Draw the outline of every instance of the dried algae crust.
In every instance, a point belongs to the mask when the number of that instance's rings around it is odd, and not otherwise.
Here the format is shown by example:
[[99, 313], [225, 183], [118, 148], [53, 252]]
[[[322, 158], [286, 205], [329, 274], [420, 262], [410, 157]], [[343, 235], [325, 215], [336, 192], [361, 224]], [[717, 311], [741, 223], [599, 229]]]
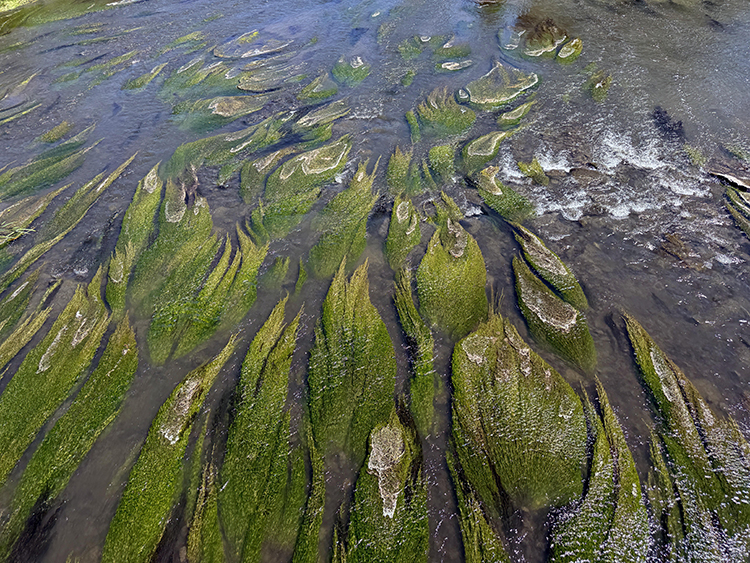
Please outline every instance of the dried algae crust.
[[131, 472], [106, 538], [102, 556], [102, 562], [149, 562], [163, 534], [173, 507], [181, 488], [182, 480], [183, 459], [195, 417], [214, 381], [235, 348], [235, 337], [232, 337], [222, 351], [211, 361], [191, 371], [175, 389], [156, 415], [137, 460]]

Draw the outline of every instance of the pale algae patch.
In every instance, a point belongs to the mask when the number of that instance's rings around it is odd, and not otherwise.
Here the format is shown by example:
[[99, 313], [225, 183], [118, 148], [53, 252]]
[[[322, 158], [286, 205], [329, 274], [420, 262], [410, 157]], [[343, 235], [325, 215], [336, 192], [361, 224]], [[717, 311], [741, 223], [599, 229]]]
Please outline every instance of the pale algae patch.
[[507, 68], [500, 62], [495, 62], [491, 70], [480, 78], [469, 83], [458, 95], [459, 101], [466, 101], [479, 110], [492, 110], [509, 103], [536, 86], [539, 82], [539, 76], [534, 72], [527, 74], [520, 70], [512, 67]]
[[583, 405], [571, 387], [560, 375], [525, 344], [511, 324], [495, 313], [491, 313], [489, 319], [456, 345], [452, 359], [453, 405], [453, 453], [448, 457], [459, 499], [460, 523], [468, 561], [482, 561], [491, 554], [504, 561], [502, 533], [495, 531], [497, 519], [506, 511], [524, 507], [534, 510], [546, 507], [560, 507], [580, 498], [583, 492], [582, 464], [586, 456], [587, 431]]
[[469, 175], [478, 172], [486, 163], [495, 158], [500, 148], [500, 144], [511, 136], [516, 131], [501, 131], [489, 133], [471, 141], [465, 146], [462, 152], [463, 162], [465, 170]]
[[305, 499], [307, 480], [304, 456], [300, 446], [291, 444], [289, 411], [286, 407], [290, 368], [300, 320], [300, 313], [287, 325], [283, 322], [287, 298], [283, 298], [278, 304], [254, 338], [241, 369], [236, 414], [230, 427], [225, 457], [219, 473], [222, 485], [218, 493], [219, 513], [230, 553], [229, 560], [260, 561], [263, 546], [290, 550], [295, 544]]
[[596, 350], [583, 313], [560, 298], [535, 275], [524, 260], [514, 257], [513, 266], [518, 303], [532, 335], [539, 342], [548, 346], [563, 358], [588, 373], [593, 372], [597, 364]]
[[700, 560], [705, 561], [744, 560], [749, 556], [750, 539], [750, 447], [733, 419], [716, 416], [687, 377], [662, 351], [634, 318], [625, 313], [624, 317], [643, 385], [652, 399], [652, 406], [660, 421], [652, 441], [652, 501], [657, 517], [667, 532], [662, 538], [662, 549], [678, 561]]
[[232, 337], [222, 351], [211, 361], [188, 373], [160, 409], [152, 423], [138, 458], [132, 470], [115, 514], [109, 528], [102, 555], [102, 562], [148, 562], [157, 548], [181, 489], [183, 470], [183, 459], [195, 417], [218, 374], [235, 349], [235, 337]]

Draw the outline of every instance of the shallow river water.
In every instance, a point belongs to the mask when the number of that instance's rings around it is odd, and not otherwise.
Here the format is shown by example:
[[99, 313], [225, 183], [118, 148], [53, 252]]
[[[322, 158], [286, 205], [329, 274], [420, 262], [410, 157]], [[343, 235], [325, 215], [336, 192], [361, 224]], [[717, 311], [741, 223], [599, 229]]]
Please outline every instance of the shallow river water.
[[[173, 507], [164, 514], [155, 552], [131, 560], [188, 561], [195, 480], [190, 480], [197, 440], [204, 433], [203, 456], [219, 466], [239, 400], [236, 390], [241, 365], [253, 338], [281, 297], [288, 295], [286, 322], [304, 306], [291, 364], [287, 402], [293, 444], [304, 452], [306, 493], [313, 472], [309, 444], [309, 359], [333, 273], [315, 277], [310, 253], [320, 236], [320, 212], [357, 177], [360, 162], [375, 170], [364, 248], [351, 266], [368, 262], [369, 297], [394, 343], [396, 397], [408, 397], [415, 348], [402, 329], [394, 299], [398, 268], [392, 268], [384, 251], [396, 191], [385, 174], [396, 147], [413, 152], [413, 167], [423, 186], [409, 193], [421, 217], [422, 238], [404, 262], [415, 273], [439, 220], [429, 220], [444, 191], [461, 209], [460, 225], [479, 245], [486, 269], [488, 297], [529, 346], [562, 375], [578, 396], [597, 396], [595, 375], [606, 390], [636, 465], [651, 524], [650, 561], [662, 561], [665, 533], [646, 498], [652, 461], [648, 446], [662, 421], [641, 378], [622, 315], [630, 313], [693, 384], [718, 419], [733, 418], [746, 438], [750, 435], [750, 241], [728, 210], [724, 175], [750, 179], [750, 9], [747, 2], [593, 0], [474, 2], [467, 0], [208, 1], [51, 1], [21, 5], [0, 1], [0, 173], [24, 165], [86, 129], [80, 160], [71, 171], [8, 193], [0, 175], [0, 213], [25, 197], [39, 198], [67, 185], [23, 235], [0, 249], [0, 274], [4, 276], [43, 237], [57, 210], [86, 182], [135, 158], [68, 232], [16, 279], [2, 284], [4, 300], [41, 266], [29, 312], [55, 280], [63, 281], [50, 297], [51, 313], [45, 324], [0, 372], [4, 391], [80, 285], [89, 283], [112, 255], [138, 183], [160, 162], [159, 176], [179, 186], [189, 214], [207, 203], [213, 223], [209, 230], [238, 248], [236, 225], [250, 223], [264, 189], [242, 198], [240, 165], [287, 147], [289, 156], [349, 136], [352, 150], [297, 222], [272, 239], [259, 271], [257, 297], [249, 311], [180, 354], [155, 361], [147, 339], [154, 310], [129, 293], [126, 308], [136, 336], [139, 364], [123, 402], [56, 496], [39, 498], [9, 554], [11, 561], [99, 561], [113, 518], [154, 417], [188, 372], [216, 356], [235, 332], [239, 342], [194, 416]], [[588, 299], [586, 321], [598, 356], [595, 370], [575, 366], [531, 334], [517, 300], [512, 260], [521, 253], [512, 228], [481, 196], [472, 175], [492, 164], [498, 180], [528, 200], [534, 211], [522, 221], [574, 272]], [[425, 561], [468, 561], [455, 483], [445, 454], [451, 455], [454, 387], [451, 358], [457, 339], [434, 324], [435, 409], [429, 431], [415, 434], [423, 461], [429, 534]], [[538, 76], [538, 83], [509, 104], [491, 108], [462, 104], [477, 113], [472, 127], [439, 135], [421, 121], [422, 138], [416, 139], [405, 116], [440, 88], [460, 103], [468, 85], [499, 64]], [[551, 561], [555, 522], [578, 507], [577, 498], [556, 507], [509, 502], [498, 513], [484, 511], [512, 561]], [[334, 530], [346, 529], [363, 458], [329, 450], [325, 453], [325, 502], [319, 539], [322, 560], [336, 559]], [[196, 159], [180, 170], [167, 164], [180, 146], [203, 138], [242, 131], [269, 118], [285, 120], [278, 138], [241, 155], [234, 168], [218, 157]], [[92, 363], [62, 393], [9, 468], [0, 492], [0, 526], [7, 520], [25, 468], [47, 433], [71, 406], [119, 320], [115, 313]], [[551, 56], [533, 57], [507, 47], [519, 30], [550, 19], [564, 36], [582, 41], [582, 54], [568, 65]], [[499, 129], [497, 116], [530, 100], [534, 104], [511, 135], [475, 170], [469, 170], [461, 152], [470, 140]], [[348, 106], [329, 131], [296, 128], [299, 118], [340, 99]], [[431, 183], [425, 177], [430, 148], [448, 145], [456, 156], [453, 171]], [[292, 561], [296, 532], [291, 541], [264, 541], [258, 561]], [[241, 95], [258, 101], [254, 111], [218, 110], [208, 100]], [[361, 83], [330, 74], [339, 61], [370, 67]], [[518, 165], [536, 159], [548, 180], [527, 178]], [[322, 76], [336, 91], [328, 96], [309, 92], [308, 84]], [[289, 258], [289, 268], [280, 282], [268, 273], [277, 258]], [[696, 551], [677, 560], [732, 561], [730, 549], [713, 559]], [[143, 295], [168, 267], [156, 265], [153, 279], [140, 280]], [[458, 294], [470, 290], [473, 278], [455, 279]], [[308, 279], [295, 291], [300, 263], [307, 267]], [[226, 561], [241, 560], [225, 536]], [[209, 78], [180, 80], [201, 66]], [[350, 560], [366, 560], [349, 543]], [[602, 97], [595, 92], [595, 82], [608, 82]], [[591, 463], [592, 436], [583, 465]], [[219, 467], [218, 487], [227, 486]]]

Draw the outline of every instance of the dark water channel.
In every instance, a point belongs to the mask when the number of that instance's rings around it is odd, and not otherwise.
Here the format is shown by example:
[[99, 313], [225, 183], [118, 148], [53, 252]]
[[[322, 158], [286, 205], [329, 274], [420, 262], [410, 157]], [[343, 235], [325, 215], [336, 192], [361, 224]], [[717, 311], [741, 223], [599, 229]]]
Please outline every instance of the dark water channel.
[[[367, 220], [367, 245], [358, 262], [369, 261], [370, 298], [388, 328], [396, 352], [398, 392], [405, 390], [410, 376], [409, 349], [393, 303], [394, 274], [383, 253], [393, 201], [384, 175], [395, 146], [410, 147], [410, 128], [404, 116], [439, 86], [453, 93], [488, 72], [496, 60], [539, 75], [532, 110], [492, 160], [502, 181], [532, 201], [536, 215], [525, 222], [576, 274], [591, 304], [586, 317], [598, 354], [597, 372], [622, 426], [644, 484], [649, 469], [648, 442], [654, 420], [620, 313], [625, 310], [639, 320], [659, 346], [687, 375], [716, 414], [734, 417], [747, 438], [750, 432], [750, 242], [725, 208], [725, 186], [712, 171], [750, 177], [750, 163], [736, 156], [740, 148], [750, 152], [750, 6], [741, 0], [679, 2], [594, 0], [474, 2], [372, 0], [223, 2], [149, 0], [109, 4], [65, 1], [32, 4], [0, 15], [0, 167], [26, 164], [47, 147], [35, 139], [64, 121], [72, 125], [70, 136], [92, 125], [82, 166], [38, 194], [72, 184], [32, 226], [38, 231], [72, 192], [102, 171], [108, 174], [136, 152], [138, 156], [76, 226], [40, 260], [44, 283], [62, 279], [51, 319], [63, 309], [77, 283], [89, 282], [115, 248], [123, 216], [139, 182], [158, 162], [167, 162], [179, 145], [222, 132], [235, 132], [284, 110], [307, 112], [311, 103], [297, 99], [301, 89], [340, 59], [363, 58], [372, 70], [358, 86], [340, 86], [332, 100], [347, 98], [351, 111], [333, 124], [333, 139], [350, 133], [353, 145], [346, 165], [291, 234], [272, 242], [260, 275], [279, 257], [289, 257], [291, 266], [282, 286], [259, 287], [257, 300], [240, 326], [220, 332], [190, 354], [158, 366], [148, 361], [148, 317], [132, 315], [141, 361], [121, 412], [94, 444], [58, 498], [35, 512], [14, 554], [16, 561], [99, 561], [110, 522], [155, 413], [187, 372], [216, 355], [238, 327], [241, 344], [219, 375], [204, 404], [194, 435], [207, 417], [213, 443], [225, 443], [240, 365], [252, 338], [281, 297], [288, 292], [287, 321], [304, 305], [298, 344], [292, 360], [289, 397], [293, 428], [305, 415], [307, 364], [317, 321], [331, 280], [311, 278], [294, 294], [297, 270], [318, 237], [311, 221], [347, 185], [360, 162], [381, 160], [373, 186], [381, 194]], [[179, 91], [164, 86], [168, 76], [197, 57], [239, 72], [249, 59], [215, 57], [212, 50], [254, 30], [280, 43], [293, 41], [290, 62], [295, 79], [270, 87], [264, 108], [209, 130], [188, 129], [172, 108], [179, 101], [227, 95], [220, 87]], [[445, 189], [465, 214], [461, 224], [478, 243], [486, 263], [488, 288], [518, 333], [578, 391], [595, 392], [594, 380], [533, 341], [517, 304], [511, 260], [520, 253], [510, 228], [459, 173]], [[436, 331], [435, 368], [439, 376], [433, 432], [421, 440], [427, 479], [431, 561], [464, 561], [456, 498], [445, 456], [451, 433], [451, 338]], [[539, 20], [549, 18], [583, 43], [582, 55], [571, 65], [562, 65], [551, 59], [531, 60], [500, 48], [500, 36], [528, 14]], [[237, 174], [219, 186], [219, 167], [207, 165], [197, 171], [197, 193], [208, 201], [216, 234], [233, 233], [237, 222], [248, 220], [256, 204], [242, 201]], [[520, 510], [508, 516], [507, 547], [512, 561], [547, 561], [548, 513]], [[469, 46], [471, 66], [457, 72], [438, 72], [429, 51], [405, 60], [397, 46], [415, 37], [443, 36]], [[350, 496], [360, 468], [343, 458], [327, 465], [329, 507], [323, 517], [323, 532], [331, 535], [338, 503]], [[181, 496], [154, 558], [159, 561], [186, 561], [187, 521]], [[414, 157], [422, 159], [433, 145], [452, 143], [456, 146], [495, 129], [496, 113], [477, 111], [477, 122], [468, 134], [414, 144]], [[0, 492], [0, 508], [10, 502], [12, 487], [44, 435], [72, 401], [73, 394], [45, 425]], [[606, 99], [597, 103], [586, 88], [593, 64], [613, 78]], [[551, 182], [541, 186], [522, 174], [516, 162], [538, 160]], [[4, 389], [25, 355], [42, 337], [44, 330], [11, 361], [0, 384]], [[428, 226], [408, 262], [416, 269], [434, 229]], [[144, 88], [124, 89], [125, 84], [166, 64]], [[28, 236], [9, 247], [17, 257], [34, 245]], [[291, 553], [266, 550], [264, 561], [287, 561]], [[20, 199], [0, 196], [0, 211]], [[28, 107], [34, 109], [7, 122], [1, 120]], [[132, 52], [118, 64], [92, 68]], [[420, 196], [423, 203], [439, 196], [437, 191]], [[408, 70], [414, 73], [412, 84], [401, 83]], [[193, 32], [194, 38], [166, 47]]]

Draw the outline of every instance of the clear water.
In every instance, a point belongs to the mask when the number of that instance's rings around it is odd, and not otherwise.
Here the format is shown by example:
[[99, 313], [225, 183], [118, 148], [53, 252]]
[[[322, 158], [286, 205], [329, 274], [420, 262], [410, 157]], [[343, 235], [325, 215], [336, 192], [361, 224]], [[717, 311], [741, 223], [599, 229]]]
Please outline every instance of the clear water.
[[[138, 182], [158, 161], [166, 161], [180, 144], [203, 136], [181, 130], [171, 118], [171, 105], [157, 96], [163, 78], [207, 49], [255, 29], [305, 46], [296, 59], [310, 79], [340, 59], [360, 56], [373, 66], [370, 77], [354, 89], [341, 88], [338, 97], [348, 96], [353, 112], [334, 126], [334, 136], [351, 133], [355, 143], [342, 181], [329, 187], [306, 220], [285, 240], [273, 242], [265, 268], [278, 256], [291, 256], [292, 271], [283, 290], [263, 290], [242, 327], [246, 345], [284, 291], [293, 289], [295, 265], [311, 246], [310, 218], [347, 183], [358, 161], [383, 157], [375, 186], [385, 194], [384, 165], [396, 146], [409, 145], [409, 130], [403, 115], [439, 85], [454, 91], [487, 72], [496, 59], [541, 75], [535, 106], [521, 131], [503, 144], [496, 160], [502, 179], [534, 202], [538, 216], [527, 223], [577, 273], [592, 306], [588, 319], [599, 357], [598, 372], [623, 426], [643, 476], [647, 467], [647, 441], [652, 419], [617, 312], [623, 308], [638, 318], [661, 347], [689, 376], [714, 410], [732, 415], [749, 431], [750, 381], [750, 242], [734, 224], [723, 203], [724, 188], [709, 172], [717, 169], [742, 175], [744, 166], [723, 147], [738, 145], [750, 148], [747, 117], [750, 113], [750, 11], [746, 2], [625, 2], [588, 0], [488, 3], [435, 1], [227, 2], [149, 0], [91, 9], [75, 19], [44, 21], [70, 4], [59, 2], [25, 8], [3, 21], [0, 39], [0, 95], [34, 74], [17, 100], [40, 107], [0, 128], [0, 166], [21, 164], [40, 151], [33, 139], [64, 120], [74, 124], [74, 133], [94, 123], [91, 139], [102, 139], [68, 180], [76, 186], [138, 151], [138, 158], [69, 235], [44, 257], [46, 275], [66, 280], [64, 290], [70, 293], [74, 282], [88, 281], [114, 247], [122, 217]], [[71, 554], [83, 561], [97, 561], [127, 475], [156, 411], [185, 373], [221, 349], [223, 334], [193, 355], [156, 368], [143, 361], [121, 414], [97, 442], [59, 499], [32, 524], [33, 535], [23, 539], [22, 561], [64, 561]], [[444, 337], [437, 341], [436, 364], [446, 389], [438, 400], [439, 430], [424, 443], [430, 489], [431, 561], [458, 561], [462, 557], [455, 502], [443, 456], [449, 435], [449, 362], [452, 343]], [[494, 293], [502, 296], [501, 312], [531, 341], [515, 302], [510, 261], [518, 251], [509, 229], [460, 181], [447, 191], [468, 214], [463, 224], [481, 245]], [[571, 66], [521, 60], [500, 50], [497, 33], [525, 13], [548, 17], [584, 41], [583, 55]], [[392, 299], [394, 277], [381, 252], [391, 208], [386, 196], [376, 206], [368, 225], [371, 298], [388, 326], [397, 351], [400, 387], [408, 376], [407, 354]], [[405, 63], [396, 48], [406, 37], [452, 35], [471, 44], [473, 66], [456, 73], [436, 74], [429, 54]], [[300, 401], [313, 328], [330, 281], [309, 280], [300, 296], [293, 296], [289, 312], [305, 303], [302, 330], [293, 366], [291, 401]], [[216, 230], [224, 233], [252, 210], [239, 199], [236, 179], [226, 188], [216, 187], [216, 169], [201, 170], [199, 192], [209, 200]], [[518, 514], [515, 560], [543, 561], [544, 515]], [[71, 61], [106, 60], [137, 49], [137, 54], [100, 85], [86, 74], [74, 82], [55, 83]], [[241, 361], [239, 353], [224, 369], [208, 400], [215, 413], [226, 413]], [[588, 77], [582, 70], [591, 62], [611, 72], [614, 81], [605, 102], [595, 103], [582, 87]], [[294, 96], [306, 81], [277, 93], [268, 108], [224, 127], [231, 132], [281, 109], [302, 107]], [[184, 523], [176, 516], [158, 554], [159, 561], [180, 561], [185, 541]], [[194, 30], [205, 33], [207, 47], [190, 55], [179, 48], [161, 55], [162, 46]], [[521, 175], [515, 163], [536, 157], [553, 181], [543, 188]], [[594, 383], [543, 349], [540, 353], [574, 385], [592, 389]], [[668, 138], [652, 118], [657, 106], [683, 125], [683, 139]], [[120, 90], [123, 83], [167, 62], [164, 74], [142, 90]], [[347, 496], [357, 469], [344, 466], [331, 471], [328, 484], [342, 483], [334, 496]], [[663, 251], [667, 235], [677, 235], [689, 249], [683, 261]], [[691, 165], [683, 146], [686, 141], [709, 157], [703, 169]], [[493, 129], [492, 115], [480, 113], [471, 137]], [[398, 82], [408, 67], [418, 72], [409, 88]], [[142, 344], [148, 321], [140, 318], [136, 330]], [[97, 25], [94, 33], [73, 35], [75, 28]], [[216, 436], [225, 431], [226, 417], [218, 416]], [[385, 24], [389, 33], [379, 43], [378, 29]], [[13, 361], [2, 386], [21, 361]], [[421, 257], [427, 236], [413, 256]]]

